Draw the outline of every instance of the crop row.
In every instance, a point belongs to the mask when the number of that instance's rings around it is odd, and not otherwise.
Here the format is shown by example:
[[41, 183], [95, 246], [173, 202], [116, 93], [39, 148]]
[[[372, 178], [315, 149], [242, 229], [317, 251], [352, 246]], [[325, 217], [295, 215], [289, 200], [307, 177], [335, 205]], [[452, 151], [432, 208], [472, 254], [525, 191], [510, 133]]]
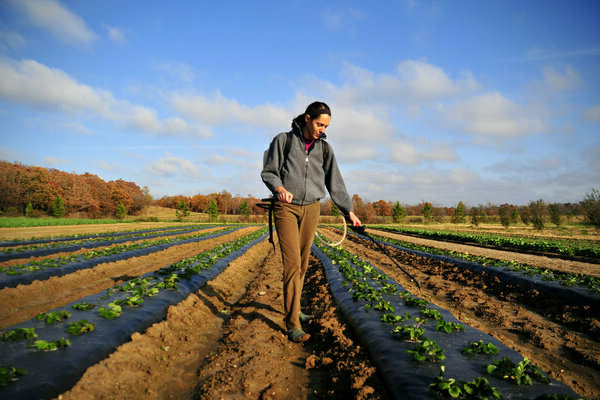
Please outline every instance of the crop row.
[[31, 245], [52, 243], [55, 242], [76, 241], [80, 240], [108, 238], [130, 234], [140, 234], [154, 232], [177, 230], [190, 228], [199, 225], [197, 224], [193, 224], [191, 225], [180, 225], [168, 227], [145, 229], [132, 229], [106, 232], [95, 234], [86, 233], [78, 234], [56, 235], [40, 238], [17, 238], [7, 241], [0, 242], [0, 247], [30, 246]]
[[528, 360], [490, 336], [458, 321], [448, 312], [406, 291], [396, 282], [369, 263], [343, 249], [331, 247], [317, 239], [313, 251], [325, 266], [327, 277], [337, 302], [362, 342], [368, 347], [374, 362], [381, 371], [392, 394], [397, 398], [479, 398], [498, 399], [504, 396], [511, 398], [551, 398], [559, 395], [563, 398], [576, 398], [575, 393], [566, 386], [551, 380], [537, 367]]
[[40, 257], [63, 252], [70, 252], [85, 249], [89, 249], [113, 245], [121, 243], [138, 241], [146, 239], [151, 239], [159, 237], [165, 237], [179, 235], [186, 235], [197, 231], [207, 229], [215, 226], [198, 226], [194, 227], [189, 227], [175, 230], [147, 232], [139, 234], [127, 234], [105, 238], [99, 238], [83, 240], [78, 240], [71, 242], [54, 243], [38, 244], [30, 246], [23, 246], [15, 249], [11, 248], [3, 250], [4, 254], [0, 254], [0, 262], [9, 260], [36, 257]]
[[54, 248], [61, 248], [73, 245], [83, 246], [87, 244], [94, 243], [120, 240], [125, 239], [143, 238], [157, 234], [177, 233], [196, 230], [200, 226], [193, 226], [171, 227], [169, 228], [138, 230], [99, 235], [90, 235], [83, 237], [73, 237], [73, 236], [29, 242], [30, 241], [22, 242], [17, 244], [8, 242], [0, 243], [0, 247], [3, 247], [0, 252], [5, 254], [20, 253], [26, 253], [34, 250]]
[[600, 294], [600, 279], [592, 276], [576, 273], [570, 273], [553, 270], [510, 261], [493, 259], [466, 253], [440, 249], [422, 245], [401, 241], [391, 238], [372, 235], [378, 241], [410, 249], [424, 252], [429, 254], [446, 256], [476, 263], [485, 266], [503, 268], [509, 271], [518, 272], [525, 276], [532, 277], [538, 277], [540, 280], [548, 282], [557, 282], [561, 285], [567, 287], [577, 287], [586, 288], [591, 294]]
[[502, 249], [512, 249], [520, 251], [532, 251], [544, 253], [552, 253], [564, 256], [575, 256], [591, 258], [600, 261], [600, 249], [598, 245], [587, 243], [575, 243], [567, 241], [518, 237], [510, 237], [501, 235], [483, 234], [476, 234], [472, 233], [443, 231], [398, 227], [382, 226], [376, 226], [377, 229], [398, 233], [405, 233], [438, 240], [453, 241], [468, 243], [475, 243]]
[[161, 237], [161, 239], [111, 246], [78, 254], [64, 255], [59, 257], [33, 261], [23, 264], [7, 267], [0, 269], [0, 288], [7, 287], [14, 287], [18, 284], [28, 283], [36, 279], [40, 279], [72, 272], [77, 269], [90, 268], [99, 263], [110, 261], [115, 261], [141, 255], [143, 252], [150, 253], [158, 250], [154, 248], [164, 248], [175, 245], [199, 240], [208, 236], [222, 234], [240, 227], [232, 226], [209, 232], [202, 232], [192, 235], [182, 235], [174, 237]]
[[100, 293], [82, 298], [64, 307], [43, 313], [31, 320], [11, 327], [2, 334], [1, 348], [3, 359], [0, 369], [0, 397], [8, 399], [19, 398], [43, 398], [54, 397], [68, 389], [77, 381], [88, 367], [105, 358], [134, 333], [143, 331], [151, 325], [164, 319], [168, 307], [181, 301], [224, 270], [231, 261], [241, 256], [251, 247], [266, 238], [266, 229], [261, 229], [241, 238], [128, 281]]

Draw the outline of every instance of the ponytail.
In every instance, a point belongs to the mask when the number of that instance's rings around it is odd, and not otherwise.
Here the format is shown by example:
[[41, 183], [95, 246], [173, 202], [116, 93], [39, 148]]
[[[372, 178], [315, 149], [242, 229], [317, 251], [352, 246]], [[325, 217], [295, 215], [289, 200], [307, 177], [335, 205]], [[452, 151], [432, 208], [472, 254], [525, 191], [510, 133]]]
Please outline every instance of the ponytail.
[[326, 114], [331, 116], [331, 110], [327, 104], [319, 101], [315, 101], [309, 105], [304, 113], [297, 116], [292, 122], [292, 128], [297, 124], [302, 131], [306, 123], [304, 116], [308, 114], [311, 119], [316, 118], [322, 114]]

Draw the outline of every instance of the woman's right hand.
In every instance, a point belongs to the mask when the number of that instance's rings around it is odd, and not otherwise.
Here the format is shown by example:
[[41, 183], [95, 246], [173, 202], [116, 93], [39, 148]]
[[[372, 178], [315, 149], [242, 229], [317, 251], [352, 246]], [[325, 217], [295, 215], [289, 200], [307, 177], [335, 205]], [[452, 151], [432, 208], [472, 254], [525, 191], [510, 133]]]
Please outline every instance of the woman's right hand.
[[293, 197], [292, 193], [288, 192], [283, 186], [279, 186], [276, 190], [278, 194], [277, 197], [280, 202], [287, 203], [291, 203]]

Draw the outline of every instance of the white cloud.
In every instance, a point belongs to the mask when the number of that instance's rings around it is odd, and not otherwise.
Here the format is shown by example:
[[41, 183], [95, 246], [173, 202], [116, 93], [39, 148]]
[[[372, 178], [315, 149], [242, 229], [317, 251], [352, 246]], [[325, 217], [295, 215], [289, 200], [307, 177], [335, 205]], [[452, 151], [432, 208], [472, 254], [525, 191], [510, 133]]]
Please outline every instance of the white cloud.
[[8, 48], [12, 49], [16, 49], [24, 47], [26, 45], [26, 41], [24, 37], [16, 33], [12, 32], [0, 31], [0, 49], [4, 50]]
[[59, 2], [54, 0], [14, 0], [13, 2], [21, 7], [30, 19], [32, 23], [50, 32], [57, 38], [65, 43], [78, 45], [89, 46], [96, 38], [95, 33], [90, 30], [83, 19], [70, 11]]
[[50, 156], [46, 156], [44, 159], [44, 163], [47, 165], [54, 166], [68, 164], [71, 162], [68, 159], [58, 158]]
[[202, 127], [191, 127], [182, 119], [178, 117], [171, 117], [163, 120], [159, 119], [156, 110], [146, 107], [133, 104], [126, 100], [117, 99], [108, 91], [93, 88], [87, 85], [80, 83], [59, 69], [50, 68], [33, 60], [24, 60], [19, 62], [0, 60], [0, 98], [32, 107], [45, 109], [58, 110], [69, 113], [89, 112], [115, 123], [122, 128], [140, 130], [145, 132], [171, 135], [176, 134], [193, 134], [199, 136], [205, 136], [211, 133]]
[[546, 129], [544, 123], [534, 116], [530, 116], [528, 112], [521, 106], [511, 101], [498, 92], [493, 92], [474, 97], [465, 101], [457, 101], [446, 113], [446, 119], [457, 122], [464, 131], [478, 135], [494, 137], [515, 137], [540, 133]]
[[600, 122], [600, 104], [598, 104], [584, 110], [583, 115], [583, 119], [587, 121], [598, 122]]
[[546, 85], [553, 90], [558, 91], [571, 90], [580, 84], [581, 80], [577, 71], [572, 66], [566, 65], [563, 71], [558, 71], [552, 66], [548, 66], [544, 67], [542, 72]]
[[107, 32], [109, 38], [112, 42], [116, 44], [121, 45], [127, 42], [127, 41], [124, 34], [119, 28], [107, 25], [104, 25], [105, 28]]
[[170, 177], [178, 175], [185, 175], [194, 177], [199, 175], [199, 172], [195, 165], [189, 160], [167, 154], [166, 156], [152, 163], [145, 166], [145, 170], [153, 176]]
[[290, 122], [290, 113], [283, 108], [265, 104], [252, 107], [241, 104], [235, 100], [227, 98], [218, 93], [211, 98], [201, 94], [197, 95], [187, 95], [174, 93], [171, 97], [172, 107], [181, 113], [202, 123], [208, 125], [227, 125], [236, 123], [249, 124], [253, 126], [266, 127], [270, 129], [281, 129], [282, 126], [287, 126]]

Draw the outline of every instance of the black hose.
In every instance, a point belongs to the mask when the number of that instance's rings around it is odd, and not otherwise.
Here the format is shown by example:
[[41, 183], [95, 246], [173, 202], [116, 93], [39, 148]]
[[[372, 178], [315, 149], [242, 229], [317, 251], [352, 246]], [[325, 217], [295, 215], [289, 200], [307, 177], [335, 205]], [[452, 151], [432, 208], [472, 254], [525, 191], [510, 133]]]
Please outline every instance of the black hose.
[[399, 265], [396, 261], [380, 243], [374, 239], [368, 234], [366, 233], [366, 229], [364, 225], [354, 226], [351, 222], [349, 224], [352, 230], [361, 235], [365, 236], [375, 243], [381, 251], [389, 257], [396, 266], [414, 282], [417, 286], [420, 293], [421, 293], [421, 288], [420, 284], [416, 278]]

